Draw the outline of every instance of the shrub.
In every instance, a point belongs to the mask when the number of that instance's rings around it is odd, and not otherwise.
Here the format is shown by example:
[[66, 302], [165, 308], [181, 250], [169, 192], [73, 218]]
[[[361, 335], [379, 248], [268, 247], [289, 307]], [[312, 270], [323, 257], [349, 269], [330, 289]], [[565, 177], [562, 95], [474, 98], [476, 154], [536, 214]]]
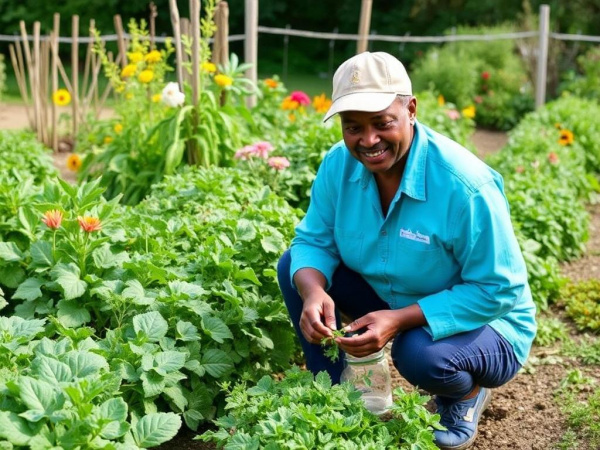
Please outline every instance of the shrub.
[[600, 46], [596, 46], [591, 48], [586, 52], [578, 57], [577, 61], [579, 68], [579, 73], [572, 71], [568, 71], [561, 85], [559, 90], [564, 93], [571, 93], [579, 97], [583, 97], [591, 99], [600, 100]]

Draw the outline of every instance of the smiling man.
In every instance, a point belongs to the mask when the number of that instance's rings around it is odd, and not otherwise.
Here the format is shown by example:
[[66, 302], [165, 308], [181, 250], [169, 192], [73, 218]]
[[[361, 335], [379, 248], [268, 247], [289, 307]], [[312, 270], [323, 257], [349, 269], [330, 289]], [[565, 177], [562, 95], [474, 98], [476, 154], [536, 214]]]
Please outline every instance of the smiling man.
[[324, 158], [313, 185], [309, 210], [297, 228], [290, 250], [283, 255], [278, 266], [279, 283], [293, 323], [302, 345], [308, 368], [315, 373], [326, 369], [336, 383], [343, 369], [343, 360], [334, 363], [324, 356], [320, 341], [338, 327], [340, 311], [354, 320], [343, 329], [353, 335], [335, 339], [344, 352], [360, 357], [376, 352], [393, 340], [392, 359], [399, 373], [412, 384], [433, 393], [445, 430], [435, 430], [435, 442], [440, 448], [458, 450], [468, 448], [476, 438], [478, 421], [491, 399], [491, 389], [503, 385], [514, 377], [528, 356], [536, 330], [535, 308], [527, 281], [525, 264], [512, 227], [501, 176], [463, 147], [417, 121], [417, 100], [412, 94], [411, 82], [401, 62], [387, 53], [362, 53], [349, 59], [338, 68], [333, 79], [333, 103], [324, 121], [339, 113], [344, 140], [334, 145]]

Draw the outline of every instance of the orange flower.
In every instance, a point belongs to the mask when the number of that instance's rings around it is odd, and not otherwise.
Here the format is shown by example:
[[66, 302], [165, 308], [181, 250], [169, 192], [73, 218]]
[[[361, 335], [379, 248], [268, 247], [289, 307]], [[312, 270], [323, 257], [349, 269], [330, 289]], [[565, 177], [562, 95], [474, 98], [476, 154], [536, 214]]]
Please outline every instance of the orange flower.
[[332, 101], [331, 100], [326, 98], [325, 93], [322, 93], [322, 94], [313, 98], [313, 102], [312, 104], [317, 113], [324, 113], [328, 111], [332, 103]]
[[559, 162], [559, 156], [554, 152], [550, 152], [548, 156], [548, 159], [551, 164], [558, 164]]
[[42, 220], [48, 227], [52, 229], [59, 229], [63, 218], [63, 213], [59, 210], [49, 210], [44, 213]]
[[214, 80], [217, 85], [221, 87], [225, 87], [229, 86], [233, 84], [233, 79], [230, 77], [226, 75], [222, 74], [219, 74], [215, 75]]
[[560, 136], [558, 141], [559, 143], [560, 144], [564, 146], [572, 144], [574, 141], [574, 136], [572, 132], [568, 130], [564, 129], [563, 129], [561, 130], [560, 131]]
[[66, 164], [67, 168], [72, 171], [77, 171], [81, 167], [82, 163], [80, 156], [76, 154], [71, 154], [68, 158]]
[[102, 225], [100, 219], [95, 217], [85, 216], [78, 216], [78, 221], [80, 226], [82, 230], [88, 233], [95, 231], [99, 231], [102, 229]]
[[444, 96], [440, 94], [437, 98], [438, 105], [441, 107], [445, 105], [445, 100]]
[[285, 97], [281, 104], [281, 109], [286, 110], [295, 110], [299, 108], [300, 104], [296, 101], [291, 99], [291, 96], [286, 96], [288, 97]]
[[271, 78], [268, 78], [264, 80], [264, 81], [267, 87], [268, 87], [273, 89], [278, 87], [279, 83], [275, 80]]

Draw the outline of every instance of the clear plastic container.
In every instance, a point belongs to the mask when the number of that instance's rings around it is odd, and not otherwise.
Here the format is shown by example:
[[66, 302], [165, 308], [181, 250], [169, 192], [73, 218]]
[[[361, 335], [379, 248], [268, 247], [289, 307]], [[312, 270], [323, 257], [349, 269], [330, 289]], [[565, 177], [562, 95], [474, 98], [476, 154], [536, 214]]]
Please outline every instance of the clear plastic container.
[[362, 392], [362, 399], [367, 409], [373, 413], [379, 415], [384, 413], [389, 410], [393, 402], [391, 390], [391, 378], [387, 358], [383, 349], [378, 352], [372, 354], [365, 357], [356, 357], [346, 354], [345, 359], [346, 366], [341, 375], [341, 382], [348, 381], [354, 385], [356, 389]]

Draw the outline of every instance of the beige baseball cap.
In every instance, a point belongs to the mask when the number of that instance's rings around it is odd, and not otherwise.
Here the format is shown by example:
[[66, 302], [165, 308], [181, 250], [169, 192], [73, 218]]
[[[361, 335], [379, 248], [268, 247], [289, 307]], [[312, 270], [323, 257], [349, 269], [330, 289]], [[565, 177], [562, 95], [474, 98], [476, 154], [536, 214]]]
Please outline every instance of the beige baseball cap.
[[398, 95], [412, 95], [412, 88], [410, 79], [402, 63], [396, 57], [384, 52], [364, 52], [354, 56], [341, 64], [334, 74], [333, 83], [332, 105], [325, 115], [323, 123], [339, 112], [350, 111], [359, 111], [374, 112], [381, 111], [389, 107]]

